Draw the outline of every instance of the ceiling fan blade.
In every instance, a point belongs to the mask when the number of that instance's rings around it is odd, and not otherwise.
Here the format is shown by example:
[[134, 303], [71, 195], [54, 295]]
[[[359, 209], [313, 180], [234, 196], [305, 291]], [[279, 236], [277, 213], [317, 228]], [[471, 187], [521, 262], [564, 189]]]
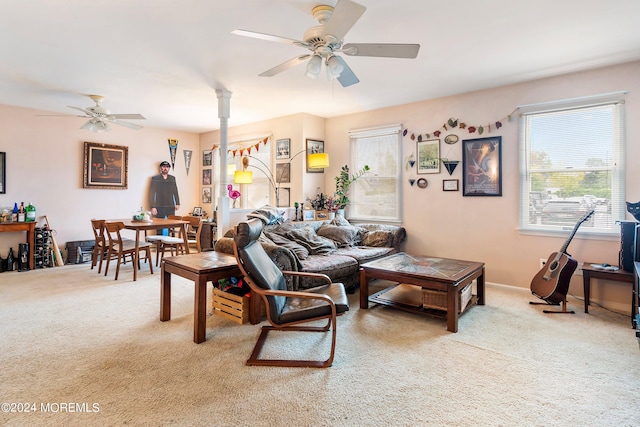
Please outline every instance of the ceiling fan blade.
[[308, 44], [302, 41], [279, 36], [262, 33], [247, 30], [237, 29], [230, 32], [233, 34], [260, 39], [263, 40], [270, 41], [292, 45], [296, 45], [308, 48], [312, 48]]
[[127, 122], [118, 120], [116, 119], [117, 120], [112, 120], [111, 123], [112, 123], [132, 129], [137, 130], [142, 129], [143, 127], [137, 124]]
[[268, 70], [258, 75], [264, 77], [270, 77], [294, 67], [305, 61], [309, 59], [313, 55], [305, 54], [294, 58]]
[[363, 43], [348, 43], [343, 46], [342, 51], [345, 55], [354, 56], [380, 57], [403, 58], [416, 58], [420, 47], [420, 44], [385, 44]]
[[139, 114], [113, 114], [109, 115], [110, 119], [112, 116], [114, 119], [118, 119], [135, 120], [133, 119], [145, 120], [145, 117]]
[[337, 79], [343, 87], [347, 87], [359, 82], [359, 80], [347, 64], [342, 57], [336, 55], [335, 57], [342, 63], [343, 69]]
[[86, 114], [86, 117], [92, 117], [92, 115], [88, 110], [81, 108], [72, 106], [68, 106], [68, 107], [82, 112]]
[[332, 35], [340, 42], [366, 10], [366, 7], [363, 6], [350, 0], [339, 0], [334, 9], [329, 20], [325, 23], [323, 35]]

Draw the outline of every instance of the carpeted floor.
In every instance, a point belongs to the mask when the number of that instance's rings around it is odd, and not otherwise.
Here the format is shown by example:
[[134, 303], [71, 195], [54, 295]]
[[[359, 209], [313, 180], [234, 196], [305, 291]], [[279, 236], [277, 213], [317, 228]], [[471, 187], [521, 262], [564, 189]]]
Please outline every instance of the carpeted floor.
[[[159, 322], [159, 275], [142, 270], [138, 282], [131, 282], [131, 267], [125, 267], [118, 281], [99, 275], [85, 264], [51, 269], [0, 274], [0, 399], [2, 406], [0, 424], [15, 426], [56, 425], [76, 426], [107, 425], [321, 426], [516, 426], [640, 426], [640, 350], [629, 318], [594, 306], [584, 315], [581, 301], [571, 297], [568, 306], [576, 311], [576, 315], [543, 315], [541, 306], [528, 305], [533, 298], [527, 290], [488, 284], [486, 305], [473, 307], [461, 316], [457, 334], [447, 332], [445, 321], [378, 306], [360, 311], [357, 292], [351, 296], [351, 311], [338, 319], [338, 347], [334, 364], [329, 369], [245, 367], [244, 362], [253, 348], [259, 327], [253, 324], [238, 325], [216, 315], [207, 318], [207, 342], [193, 344], [193, 283], [174, 277], [172, 321]], [[330, 337], [321, 334], [281, 333], [270, 338], [266, 354], [315, 355], [327, 351]]]

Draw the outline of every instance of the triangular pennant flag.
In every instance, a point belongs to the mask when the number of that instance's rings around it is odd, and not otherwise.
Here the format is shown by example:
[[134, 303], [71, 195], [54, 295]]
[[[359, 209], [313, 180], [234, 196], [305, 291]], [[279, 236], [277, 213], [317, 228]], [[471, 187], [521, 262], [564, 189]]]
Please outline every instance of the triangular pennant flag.
[[443, 160], [442, 162], [449, 173], [451, 175], [457, 166], [459, 162], [459, 161], [448, 161]]

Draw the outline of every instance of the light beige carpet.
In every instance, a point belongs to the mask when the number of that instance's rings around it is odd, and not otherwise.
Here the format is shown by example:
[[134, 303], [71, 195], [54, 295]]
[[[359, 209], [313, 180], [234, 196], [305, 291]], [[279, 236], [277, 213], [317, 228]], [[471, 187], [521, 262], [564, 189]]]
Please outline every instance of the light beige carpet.
[[[458, 334], [446, 332], [445, 321], [378, 306], [363, 311], [358, 308], [358, 293], [351, 296], [351, 311], [338, 319], [338, 347], [333, 367], [326, 369], [245, 367], [244, 362], [253, 348], [259, 329], [257, 325], [238, 325], [215, 315], [207, 319], [207, 341], [199, 345], [193, 343], [193, 283], [180, 278], [174, 278], [172, 321], [159, 322], [159, 275], [142, 270], [139, 281], [132, 283], [130, 266], [124, 268], [119, 281], [98, 274], [85, 264], [25, 272], [0, 273], [0, 402], [14, 403], [11, 409], [30, 404], [30, 413], [0, 412], [0, 424], [15, 426], [58, 425], [81, 426], [96, 425], [309, 426], [525, 426], [640, 426], [640, 350], [628, 317], [594, 307], [584, 315], [581, 301], [570, 297], [568, 307], [577, 310], [575, 315], [542, 314], [543, 306], [531, 306], [529, 290], [487, 285], [487, 306], [470, 308], [460, 319]], [[315, 355], [328, 350], [328, 335], [290, 333], [271, 336], [267, 353], [283, 350], [290, 355]]]

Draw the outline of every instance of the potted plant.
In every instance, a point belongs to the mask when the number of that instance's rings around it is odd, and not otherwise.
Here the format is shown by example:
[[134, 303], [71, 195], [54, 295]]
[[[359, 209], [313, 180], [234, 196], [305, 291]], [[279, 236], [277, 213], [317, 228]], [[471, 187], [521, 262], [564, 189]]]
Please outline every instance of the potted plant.
[[369, 171], [370, 171], [369, 165], [366, 165], [354, 175], [350, 175], [349, 167], [346, 165], [341, 168], [339, 175], [335, 177], [336, 185], [336, 189], [334, 196], [338, 209], [345, 209], [349, 202], [348, 194], [350, 185]]

